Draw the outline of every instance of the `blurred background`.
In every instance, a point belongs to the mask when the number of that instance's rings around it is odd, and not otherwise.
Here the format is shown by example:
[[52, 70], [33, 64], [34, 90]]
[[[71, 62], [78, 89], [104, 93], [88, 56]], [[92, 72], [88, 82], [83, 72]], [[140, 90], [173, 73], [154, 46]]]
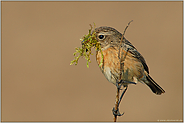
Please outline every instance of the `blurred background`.
[[99, 69], [95, 59], [95, 50], [93, 50], [93, 55], [88, 69], [86, 66], [86, 60], [81, 58], [77, 66], [73, 65], [69, 66], [74, 57], [75, 47], [81, 47], [81, 41], [79, 40], [83, 35], [88, 34], [89, 25], [95, 22], [97, 27], [102, 26], [111, 26], [122, 32], [130, 20], [133, 20], [126, 32], [125, 36], [138, 50], [144, 57], [150, 70], [150, 74], [155, 81], [167, 92], [162, 95], [155, 95], [146, 85], [139, 83], [136, 85], [130, 85], [124, 97], [120, 106], [120, 113], [125, 112], [124, 116], [118, 117], [118, 121], [162, 121], [167, 120], [182, 121], [183, 117], [182, 68], [182, 2], [1, 2], [2, 6], [2, 87], [2, 121], [96, 121], [113, 121], [112, 109], [115, 103], [116, 88], [113, 84], [109, 83]]

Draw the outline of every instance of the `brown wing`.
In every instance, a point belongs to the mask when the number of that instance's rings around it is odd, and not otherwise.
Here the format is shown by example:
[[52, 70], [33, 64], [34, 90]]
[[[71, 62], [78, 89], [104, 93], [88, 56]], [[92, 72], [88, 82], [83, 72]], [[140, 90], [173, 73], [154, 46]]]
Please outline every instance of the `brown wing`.
[[137, 50], [129, 41], [125, 39], [125, 44], [128, 45], [129, 50], [128, 53], [129, 51], [132, 55], [134, 57], [140, 60], [144, 67], [145, 71], [149, 74], [149, 69], [144, 58], [143, 57]]

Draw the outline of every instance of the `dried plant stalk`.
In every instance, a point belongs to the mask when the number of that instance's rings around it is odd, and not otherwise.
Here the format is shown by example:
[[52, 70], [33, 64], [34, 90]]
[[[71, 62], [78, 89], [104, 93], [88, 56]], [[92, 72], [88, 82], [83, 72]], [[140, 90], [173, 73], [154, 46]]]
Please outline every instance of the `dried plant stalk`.
[[[121, 48], [122, 44], [123, 43], [126, 43], [124, 42], [123, 41], [123, 38], [128, 27], [133, 20], [131, 20], [126, 27], [122, 36], [119, 46], [119, 50], [118, 55], [120, 66], [119, 76], [118, 80], [119, 82], [117, 88], [116, 94], [115, 109], [115, 113], [117, 114], [118, 113], [119, 101], [120, 103], [119, 98], [120, 88], [118, 86], [122, 85], [121, 84], [120, 82], [121, 80], [122, 72], [124, 72], [123, 68], [124, 70], [124, 63], [123, 63], [126, 57], [128, 51], [127, 50], [125, 54], [122, 53], [121, 52]], [[114, 115], [114, 122], [118, 121], [117, 120], [117, 115]], [[122, 55], [122, 54], [123, 54], [123, 58]], [[126, 87], [125, 89], [127, 89]]]

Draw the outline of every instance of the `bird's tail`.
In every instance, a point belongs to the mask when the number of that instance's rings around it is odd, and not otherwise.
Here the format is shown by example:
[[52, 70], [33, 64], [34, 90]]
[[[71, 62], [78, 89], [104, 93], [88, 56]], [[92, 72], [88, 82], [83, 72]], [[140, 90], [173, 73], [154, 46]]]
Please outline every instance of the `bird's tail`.
[[148, 74], [146, 75], [147, 81], [144, 83], [149, 86], [149, 87], [152, 91], [154, 93], [158, 95], [162, 95], [161, 94], [166, 92], [152, 79]]

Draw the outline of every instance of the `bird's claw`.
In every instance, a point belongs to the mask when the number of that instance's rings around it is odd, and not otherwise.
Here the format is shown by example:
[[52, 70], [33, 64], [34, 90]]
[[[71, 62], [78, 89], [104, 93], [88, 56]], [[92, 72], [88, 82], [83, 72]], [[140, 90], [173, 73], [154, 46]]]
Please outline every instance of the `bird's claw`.
[[116, 110], [115, 110], [114, 106], [112, 110], [114, 116], [120, 116], [124, 115], [124, 112], [121, 114], [118, 109]]

